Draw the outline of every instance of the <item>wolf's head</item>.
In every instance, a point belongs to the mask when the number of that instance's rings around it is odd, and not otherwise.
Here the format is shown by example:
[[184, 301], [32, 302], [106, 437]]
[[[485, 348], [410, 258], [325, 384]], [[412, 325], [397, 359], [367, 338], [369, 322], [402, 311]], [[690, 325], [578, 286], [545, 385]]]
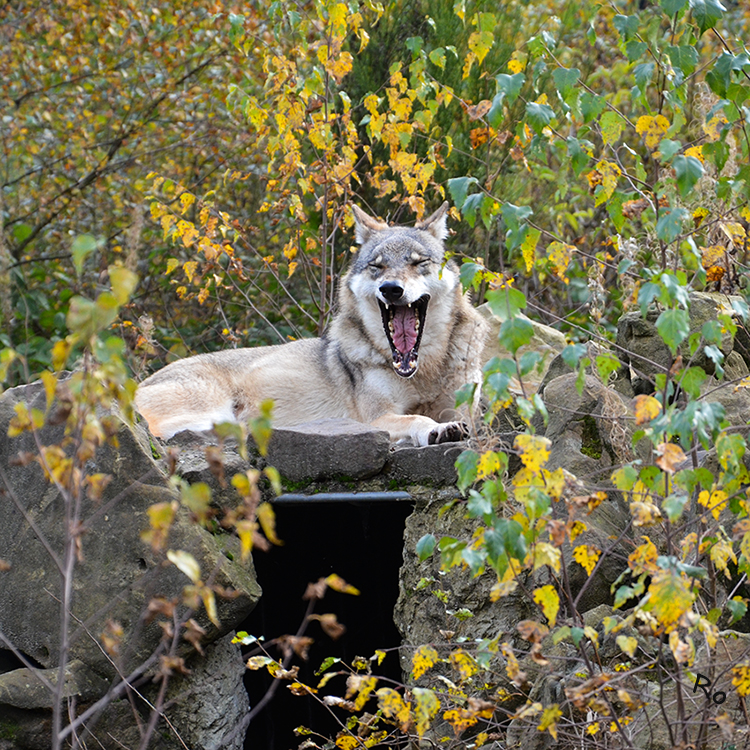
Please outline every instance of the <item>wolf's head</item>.
[[372, 336], [376, 327], [374, 309], [379, 309], [383, 333], [390, 347], [393, 368], [400, 377], [408, 378], [416, 374], [419, 364], [419, 350], [428, 317], [428, 308], [455, 290], [457, 279], [452, 269], [443, 269], [444, 253], [443, 241], [447, 235], [446, 218], [449, 203], [445, 202], [434, 214], [411, 227], [392, 227], [368, 215], [356, 206], [353, 207], [357, 240], [361, 246], [348, 275], [347, 282], [356, 299], [367, 308], [363, 317]]

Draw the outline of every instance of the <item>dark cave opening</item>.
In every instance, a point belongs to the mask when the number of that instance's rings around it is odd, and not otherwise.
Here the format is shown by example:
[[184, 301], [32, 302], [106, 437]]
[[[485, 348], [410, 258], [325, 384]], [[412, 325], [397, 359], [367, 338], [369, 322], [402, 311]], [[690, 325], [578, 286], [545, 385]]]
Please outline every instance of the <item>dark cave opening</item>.
[[[368, 658], [377, 650], [400, 646], [400, 636], [393, 622], [393, 611], [398, 595], [398, 579], [402, 558], [404, 524], [413, 507], [410, 502], [379, 501], [364, 503], [316, 503], [276, 507], [277, 532], [285, 545], [253, 556], [263, 595], [256, 608], [239, 629], [267, 641], [284, 634], [296, 634], [308, 605], [302, 598], [308, 584], [334, 572], [361, 591], [359, 597], [328, 590], [324, 599], [316, 604], [315, 614], [333, 613], [346, 628], [344, 635], [335, 642], [325, 635], [318, 622], [311, 622], [305, 634], [314, 638], [307, 663], [295, 656], [292, 664], [299, 666], [298, 681], [315, 688], [322, 677], [314, 675], [326, 657], [338, 657], [349, 664], [357, 656]], [[306, 737], [294, 735], [295, 727], [304, 726], [331, 738], [341, 727], [329, 710], [310, 697], [292, 695], [284, 681], [279, 687], [272, 701], [251, 723], [246, 736], [245, 748], [255, 750], [295, 750]], [[268, 671], [248, 671], [244, 679], [253, 707], [259, 702], [272, 682]], [[400, 682], [401, 674], [397, 651], [391, 651], [373, 672]], [[345, 691], [344, 676], [333, 678], [322, 692], [343, 696]], [[343, 723], [350, 714], [334, 709]], [[281, 654], [271, 651], [275, 658]]]

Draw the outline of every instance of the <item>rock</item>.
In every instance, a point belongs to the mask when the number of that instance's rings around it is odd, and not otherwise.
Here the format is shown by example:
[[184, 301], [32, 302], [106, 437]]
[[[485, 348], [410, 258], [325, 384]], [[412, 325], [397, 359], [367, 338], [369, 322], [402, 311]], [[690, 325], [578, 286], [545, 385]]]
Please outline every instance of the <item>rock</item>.
[[203, 657], [192, 661], [190, 665], [192, 673], [189, 678], [172, 683], [167, 699], [175, 702], [168, 715], [171, 722], [180, 728], [180, 735], [188, 746], [202, 750], [239, 750], [243, 747], [245, 735], [249, 721], [249, 700], [243, 682], [245, 667], [238, 644], [232, 644], [232, 636], [228, 635], [208, 645]]
[[[649, 393], [653, 391], [653, 380], [656, 374], [667, 372], [673, 362], [671, 352], [660, 336], [655, 325], [661, 311], [651, 308], [644, 319], [639, 311], [632, 311], [623, 315], [618, 323], [616, 343], [621, 360], [633, 370], [632, 381], [635, 393]], [[736, 315], [731, 305], [732, 298], [725, 295], [703, 292], [689, 292], [690, 335], [700, 331], [705, 323], [717, 320], [718, 314]], [[715, 373], [715, 363], [705, 354], [705, 342], [701, 345], [695, 353], [690, 355], [689, 337], [681, 344], [680, 351], [684, 361], [703, 368], [709, 376]], [[718, 347], [726, 359], [733, 350], [734, 343], [731, 334], [725, 332]], [[735, 368], [739, 364], [734, 360]]]
[[325, 419], [299, 425], [295, 427], [274, 430], [268, 447], [267, 462], [278, 470], [285, 479], [295, 482], [306, 480], [312, 481], [343, 476], [352, 479], [361, 479], [373, 476], [382, 470], [388, 460], [390, 446], [388, 432], [348, 419]]
[[[0, 674], [0, 704], [23, 709], [51, 708], [53, 704], [53, 696], [49, 689], [42, 683], [41, 678], [55, 686], [60, 673], [57, 668], [33, 671], [27, 668], [21, 668]], [[67, 666], [63, 697], [67, 698], [74, 697], [84, 701], [99, 697], [107, 691], [110, 683], [98, 677], [79, 660], [74, 660]]]
[[[73, 573], [73, 597], [69, 652], [70, 694], [90, 701], [102, 695], [118, 672], [129, 673], [153, 653], [164, 635], [157, 622], [146, 620], [146, 608], [153, 596], [179, 601], [189, 578], [141, 539], [141, 532], [148, 528], [147, 508], [156, 503], [172, 503], [177, 496], [152, 456], [152, 446], [145, 430], [122, 423], [117, 433], [117, 447], [107, 444], [99, 449], [86, 471], [112, 476], [98, 501], [81, 492], [79, 517], [87, 525]], [[60, 661], [60, 617], [61, 575], [51, 555], [62, 557], [65, 538], [64, 502], [56, 486], [48, 481], [37, 462], [12, 461], [20, 453], [39, 454], [34, 435], [26, 432], [15, 438], [0, 440], [0, 484], [4, 517], [0, 533], [0, 558], [11, 566], [0, 574], [0, 631], [13, 645], [53, 674]], [[202, 606], [193, 616], [205, 630], [204, 648], [237, 626], [253, 608], [261, 594], [251, 562], [241, 563], [238, 540], [224, 533], [213, 534], [190, 520], [186, 509], [178, 509], [169, 537], [169, 548], [189, 552], [199, 564], [204, 578], [233, 595], [217, 598], [218, 628], [209, 621]], [[0, 712], [14, 710], [23, 722], [48, 722], [49, 698], [43, 695], [38, 681], [28, 679], [26, 669], [0, 674]], [[41, 383], [8, 390], [0, 399], [0, 434], [6, 435], [15, 404], [22, 402], [44, 411], [46, 398]], [[111, 619], [124, 629], [116, 666], [102, 648], [101, 637]], [[49, 446], [62, 443], [65, 426], [45, 426], [36, 432], [39, 444]], [[221, 668], [232, 678], [219, 689], [212, 683], [212, 694], [239, 689], [241, 700], [246, 698], [234, 672]], [[188, 680], [184, 690], [200, 691], [202, 686]], [[192, 650], [186, 643], [179, 655], [189, 656]], [[193, 669], [201, 675], [197, 660]], [[222, 711], [232, 715], [226, 704]]]
[[[535, 393], [551, 363], [567, 344], [564, 334], [551, 327], [520, 314], [519, 316], [531, 324], [534, 330], [534, 334], [530, 343], [521, 347], [518, 352], [519, 357], [529, 351], [536, 351], [540, 356], [540, 366], [524, 378], [524, 385], [530, 395]], [[485, 303], [476, 309], [490, 322], [490, 333], [487, 339], [482, 358], [482, 366], [493, 357], [507, 358], [512, 355], [498, 343], [498, 335], [502, 321], [490, 310], [489, 305]]]
[[421, 447], [403, 446], [396, 446], [391, 452], [387, 469], [389, 477], [402, 483], [428, 483], [432, 485], [455, 484], [456, 478], [455, 461], [464, 449], [465, 445], [449, 444], [440, 444]]

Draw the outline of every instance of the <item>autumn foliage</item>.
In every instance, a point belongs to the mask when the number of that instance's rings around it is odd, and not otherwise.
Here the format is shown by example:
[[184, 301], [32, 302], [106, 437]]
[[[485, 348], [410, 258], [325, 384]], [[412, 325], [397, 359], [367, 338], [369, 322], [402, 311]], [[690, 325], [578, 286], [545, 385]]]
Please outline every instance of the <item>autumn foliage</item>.
[[[387, 684], [376, 676], [383, 652], [322, 674], [317, 685], [300, 684], [287, 662], [263, 651], [250, 666], [287, 680], [293, 693], [328, 706], [341, 722], [335, 745], [344, 750], [430, 737], [443, 746], [480, 746], [503, 737], [509, 721], [522, 722], [572, 747], [634, 746], [627, 729], [650, 700], [637, 679], [651, 669], [689, 691], [699, 645], [715, 659], [730, 629], [747, 616], [747, 599], [738, 592], [750, 565], [750, 512], [744, 431], [727, 431], [723, 409], [702, 396], [707, 374], [691, 360], [702, 345], [721, 379], [724, 361], [718, 343], [745, 325], [750, 184], [750, 13], [745, 4], [707, 0], [661, 0], [656, 4], [465, 1], [252, 3], [68, 2], [51, 13], [34, 13], [21, 2], [0, 8], [0, 315], [0, 373], [10, 385], [40, 376], [53, 400], [57, 371], [81, 366], [87, 408], [118, 402], [129, 419], [134, 380], [175, 356], [232, 346], [277, 343], [321, 332], [331, 317], [337, 281], [353, 248], [351, 202], [397, 222], [418, 219], [446, 197], [452, 202], [452, 253], [462, 261], [461, 281], [502, 320], [498, 342], [509, 356], [488, 362], [483, 391], [488, 400], [485, 437], [458, 459], [460, 500], [474, 534], [466, 538], [425, 535], [415, 550], [422, 561], [438, 556], [443, 570], [495, 576], [491, 602], [522, 595], [534, 612], [515, 632], [477, 643], [424, 644], [413, 651], [408, 686]], [[601, 486], [581, 488], [562, 468], [548, 470], [549, 442], [534, 428], [547, 417], [544, 402], [523, 383], [541, 364], [535, 352], [519, 353], [534, 333], [526, 314], [556, 327], [570, 338], [562, 358], [584, 380], [588, 372], [606, 386], [621, 364], [613, 343], [617, 320], [626, 311], [656, 312], [655, 326], [674, 360], [634, 402], [632, 442], [648, 454], [645, 460], [623, 460]], [[614, 556], [622, 573], [612, 591], [614, 609], [628, 610], [602, 623], [620, 651], [608, 664], [600, 658], [600, 631], [584, 623], [565, 573], [571, 560], [590, 577]], [[233, 480], [244, 505], [225, 525], [240, 536], [244, 551], [277, 539], [254, 474]], [[547, 666], [559, 645], [573, 647], [584, 665], [554, 701], [531, 696], [523, 664]], [[661, 709], [673, 743], [704, 747], [709, 725], [731, 741], [735, 719], [714, 707], [699, 718]], [[582, 540], [592, 512], [615, 493], [628, 505], [628, 528], [606, 548]], [[733, 294], [725, 315], [690, 334], [690, 289]], [[170, 559], [192, 582], [194, 600], [214, 615], [213, 594], [191, 560], [175, 552]], [[64, 482], [90, 458], [68, 459], [50, 449], [39, 458], [53, 480]], [[731, 663], [710, 661], [729, 674], [742, 706], [750, 688], [750, 653]], [[509, 411], [521, 429], [510, 446], [492, 439], [492, 419]], [[151, 508], [150, 544], [161, 548], [174, 508]], [[18, 409], [14, 432], [38, 430], [48, 415]], [[180, 485], [181, 500], [199, 515], [210, 503], [201, 491]], [[91, 449], [107, 440], [106, 424], [92, 420]], [[102, 478], [80, 474], [78, 490], [96, 493]], [[697, 465], [696, 452], [716, 450], [715, 471]], [[334, 675], [347, 678], [341, 696], [323, 691]], [[323, 746], [312, 729], [300, 728], [302, 747]], [[509, 456], [521, 463], [510, 477]], [[583, 342], [600, 344], [593, 356]]]

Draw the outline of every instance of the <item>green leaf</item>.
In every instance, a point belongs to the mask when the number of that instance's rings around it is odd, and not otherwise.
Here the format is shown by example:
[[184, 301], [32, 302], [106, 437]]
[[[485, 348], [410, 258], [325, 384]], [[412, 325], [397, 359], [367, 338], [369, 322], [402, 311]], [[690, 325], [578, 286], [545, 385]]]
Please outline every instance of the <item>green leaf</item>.
[[526, 107], [526, 115], [531, 126], [535, 132], [540, 133], [555, 118], [555, 114], [551, 107], [545, 104], [540, 104], [536, 102], [527, 102]]
[[659, 154], [660, 161], [664, 164], [668, 163], [682, 148], [682, 143], [679, 141], [667, 139], [662, 139], [659, 144]]
[[474, 400], [477, 383], [467, 383], [455, 391], [455, 407], [458, 408], [464, 404], [472, 404]]
[[[416, 548], [416, 553], [421, 563], [432, 555], [436, 545], [437, 541], [435, 536], [429, 533], [422, 536], [417, 543]], [[321, 672], [325, 668], [321, 666]]]
[[626, 41], [635, 36], [638, 30], [639, 20], [638, 16], [627, 16], [617, 14], [613, 20], [613, 24], [616, 29], [622, 38]]
[[679, 68], [685, 76], [689, 75], [693, 72], [698, 61], [698, 52], [694, 46], [685, 44], [687, 45], [673, 46], [671, 45], [667, 47], [667, 51], [673, 66]]
[[680, 194], [683, 198], [686, 197], [703, 174], [703, 166], [700, 160], [692, 156], [679, 155], [674, 158], [672, 165], [675, 170], [677, 183]]
[[634, 74], [636, 85], [641, 92], [645, 92], [648, 85], [652, 79], [655, 67], [653, 62], [638, 64], [634, 70]]
[[84, 262], [88, 255], [94, 251], [98, 245], [96, 238], [90, 235], [80, 235], [75, 238], [72, 244], [71, 251], [74, 266], [77, 274], [80, 276]]
[[518, 98], [525, 80], [525, 76], [522, 72], [511, 75], [507, 74], [499, 74], [495, 79], [497, 87], [497, 94], [502, 93], [507, 99], [510, 105]]
[[644, 42], [636, 41], [630, 40], [632, 41], [627, 42], [625, 46], [626, 55], [629, 61], [632, 62], [640, 58], [646, 50], [648, 45]]
[[580, 360], [587, 352], [587, 348], [585, 344], [578, 343], [580, 344], [569, 344], [562, 350], [561, 355], [564, 362], [573, 369], [576, 369]]
[[576, 68], [569, 69], [563, 68], [558, 68], [553, 71], [553, 79], [556, 87], [561, 97], [564, 101], [568, 101], [570, 94], [575, 92], [577, 83], [580, 77], [580, 70]]
[[585, 91], [581, 94], [580, 102], [581, 112], [584, 118], [584, 122], [587, 123], [597, 118], [606, 107], [606, 99], [602, 96]]
[[732, 620], [730, 624], [733, 624], [744, 617], [747, 611], [747, 604], [740, 596], [736, 596], [726, 602], [726, 605], [732, 615]]
[[663, 501], [662, 506], [667, 515], [670, 522], [675, 524], [681, 517], [685, 507], [689, 501], [688, 495], [684, 494], [671, 494]]
[[467, 290], [472, 287], [477, 290], [484, 276], [484, 267], [479, 264], [472, 262], [466, 262], [461, 265], [459, 274], [460, 281], [464, 290]]
[[726, 9], [718, 0], [689, 0], [690, 5], [694, 19], [698, 24], [701, 34], [715, 26], [717, 22], [721, 19]]
[[476, 213], [481, 204], [482, 199], [485, 195], [482, 193], [475, 193], [468, 196], [465, 200], [461, 209], [462, 214], [471, 227], [473, 228], [476, 220]]
[[661, 0], [660, 4], [665, 13], [670, 16], [673, 16], [677, 13], [683, 9], [687, 2], [687, 0]]
[[486, 296], [489, 308], [502, 322], [514, 317], [525, 308], [527, 303], [525, 295], [518, 289], [511, 287], [507, 287], [503, 289], [488, 291]]
[[460, 490], [463, 491], [477, 480], [477, 468], [479, 457], [476, 451], [470, 450], [464, 450], [458, 457], [455, 463], [458, 478], [457, 485]]
[[527, 319], [520, 317], [515, 317], [504, 322], [501, 326], [498, 338], [501, 345], [508, 350], [511, 354], [515, 355], [519, 348], [529, 343], [534, 335], [534, 329], [531, 323]]
[[662, 312], [656, 322], [657, 329], [662, 339], [674, 354], [679, 346], [688, 336], [690, 331], [689, 316], [688, 311], [681, 309], [669, 309]]
[[435, 65], [441, 69], [444, 69], [446, 62], [446, 57], [444, 48], [439, 47], [429, 52], [429, 60]]
[[493, 510], [492, 504], [488, 499], [478, 492], [474, 490], [470, 490], [468, 503], [467, 504], [467, 510], [470, 518], [479, 518], [483, 516], [491, 514]]
[[620, 360], [614, 353], [610, 352], [600, 354], [596, 358], [596, 363], [597, 371], [602, 382], [606, 384], [608, 383], [610, 374], [616, 371], [620, 368]]
[[691, 367], [684, 371], [679, 381], [680, 387], [687, 393], [689, 397], [695, 399], [699, 398], [701, 386], [708, 376], [703, 369], [699, 367]]
[[505, 98], [505, 92], [498, 92], [492, 100], [492, 105], [487, 115], [487, 119], [491, 127], [498, 129], [504, 118], [504, 109], [503, 105]]
[[[567, 139], [568, 152], [575, 175], [578, 177], [589, 162], [590, 158], [589, 154], [584, 149], [580, 140], [570, 135]], [[591, 146], [587, 140], [582, 143]]]
[[688, 214], [687, 210], [682, 208], [671, 208], [662, 212], [657, 223], [656, 230], [657, 237], [663, 241], [669, 243], [675, 240], [681, 232], [682, 223]]
[[448, 189], [456, 207], [461, 211], [467, 198], [469, 186], [478, 182], [475, 177], [462, 176], [462, 177], [453, 178], [448, 180]]

